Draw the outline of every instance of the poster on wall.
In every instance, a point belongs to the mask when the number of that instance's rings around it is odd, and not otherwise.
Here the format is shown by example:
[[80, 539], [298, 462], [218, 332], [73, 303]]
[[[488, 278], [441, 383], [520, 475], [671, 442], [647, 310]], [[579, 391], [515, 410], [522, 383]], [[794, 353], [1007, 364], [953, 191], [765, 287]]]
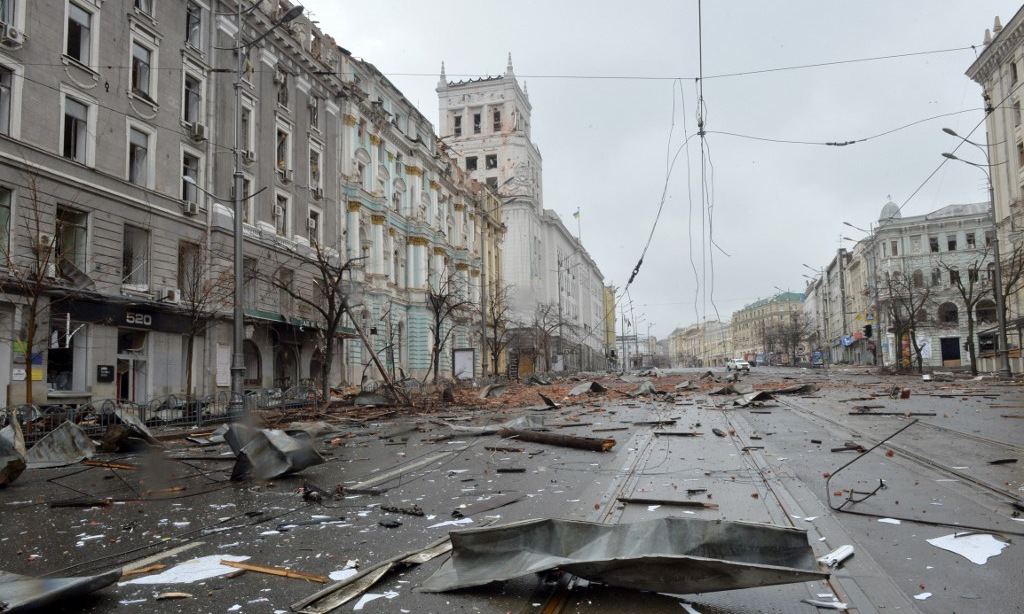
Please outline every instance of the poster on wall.
[[231, 349], [229, 345], [218, 343], [216, 349], [216, 386], [230, 386]]

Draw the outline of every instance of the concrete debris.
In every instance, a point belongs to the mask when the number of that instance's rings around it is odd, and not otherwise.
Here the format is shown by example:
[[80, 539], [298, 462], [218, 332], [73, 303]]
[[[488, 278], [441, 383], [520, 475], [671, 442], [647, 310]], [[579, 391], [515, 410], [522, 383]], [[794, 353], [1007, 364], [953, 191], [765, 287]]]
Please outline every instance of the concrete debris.
[[597, 394], [603, 393], [607, 391], [607, 388], [596, 382], [592, 381], [587, 381], [576, 386], [569, 391], [568, 396], [578, 396], [586, 393]]
[[56, 429], [47, 434], [28, 451], [26, 458], [28, 469], [59, 467], [74, 464], [93, 456], [96, 451], [94, 444], [80, 427], [66, 420]]
[[656, 368], [646, 369], [637, 374], [641, 377], [653, 377], [657, 378], [664, 377], [665, 373], [661, 370], [655, 367]]
[[102, 574], [91, 576], [60, 578], [40, 578], [22, 575], [0, 570], [0, 610], [7, 614], [31, 611], [41, 611], [45, 608], [59, 602], [90, 594], [117, 582], [121, 575], [120, 568]]
[[512, 579], [557, 568], [585, 579], [619, 587], [675, 594], [700, 593], [825, 579], [830, 574], [819, 572], [805, 531], [761, 524], [671, 517], [633, 523], [607, 524], [555, 519], [529, 520], [495, 528], [473, 529], [452, 532], [453, 556], [418, 589], [425, 592], [442, 592]]
[[700, 388], [695, 384], [690, 381], [692, 380], [686, 380], [674, 386], [676, 390], [694, 390]]
[[527, 385], [538, 385], [549, 386], [553, 383], [551, 381], [540, 377], [534, 374], [532, 374], [527, 380]]
[[744, 394], [732, 400], [732, 405], [738, 407], [745, 407], [754, 404], [759, 404], [765, 401], [774, 400], [774, 397], [772, 393], [767, 391], [757, 391]]
[[502, 395], [508, 388], [507, 384], [489, 384], [482, 389], [478, 396], [481, 399], [492, 398], [496, 398]]
[[932, 373], [930, 378], [924, 381], [949, 382], [955, 381], [955, 377], [954, 373], [950, 372], [939, 372], [937, 371]]
[[649, 381], [645, 381], [641, 382], [638, 387], [635, 391], [631, 393], [631, 396], [654, 395], [659, 394], [659, 392], [653, 384]]
[[293, 437], [280, 430], [265, 429], [259, 430], [240, 424], [234, 424], [229, 429], [225, 437], [237, 457], [232, 476], [233, 481], [252, 477], [258, 479], [271, 479], [278, 476], [297, 472], [307, 467], [324, 463], [324, 459], [313, 447], [311, 439]]

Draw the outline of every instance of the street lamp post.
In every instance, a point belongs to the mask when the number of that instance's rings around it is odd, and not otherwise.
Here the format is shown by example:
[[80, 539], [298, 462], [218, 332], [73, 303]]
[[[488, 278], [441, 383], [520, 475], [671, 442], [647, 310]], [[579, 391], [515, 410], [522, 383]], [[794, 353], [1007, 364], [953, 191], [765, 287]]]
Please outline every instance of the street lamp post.
[[992, 245], [995, 264], [994, 273], [994, 287], [993, 292], [996, 305], [998, 330], [997, 335], [998, 339], [997, 358], [999, 376], [1005, 378], [1013, 377], [1009, 364], [1009, 351], [1007, 338], [1004, 300], [1002, 282], [1002, 267], [995, 207], [994, 190], [991, 174], [991, 162], [987, 150], [979, 144], [959, 135], [951, 129], [945, 127], [943, 131], [979, 148], [985, 156], [986, 162], [984, 166], [959, 158], [951, 153], [941, 153], [945, 158], [962, 162], [980, 169], [984, 172], [988, 183], [989, 201], [994, 233]]
[[[816, 269], [805, 263], [801, 265], [817, 274], [817, 279], [820, 280], [817, 294], [821, 295], [820, 303], [821, 307], [822, 321], [825, 333], [819, 336], [819, 346], [822, 351], [822, 355], [823, 367], [827, 368], [830, 361], [830, 337], [828, 307], [828, 286], [824, 269]], [[818, 306], [817, 303], [815, 306], [817, 311]]]
[[[244, 340], [244, 315], [243, 296], [244, 262], [243, 192], [244, 184], [242, 170], [242, 81], [249, 50], [281, 25], [293, 20], [303, 13], [302, 5], [297, 5], [288, 10], [270, 26], [268, 30], [248, 44], [242, 41], [242, 2], [238, 2], [236, 14], [235, 52], [237, 56], [234, 85], [235, 105], [233, 156], [233, 173], [232, 208], [234, 218], [233, 257], [234, 261], [233, 348], [231, 367], [231, 404], [237, 413], [243, 406], [245, 365], [243, 344]], [[250, 12], [251, 8], [243, 12]]]

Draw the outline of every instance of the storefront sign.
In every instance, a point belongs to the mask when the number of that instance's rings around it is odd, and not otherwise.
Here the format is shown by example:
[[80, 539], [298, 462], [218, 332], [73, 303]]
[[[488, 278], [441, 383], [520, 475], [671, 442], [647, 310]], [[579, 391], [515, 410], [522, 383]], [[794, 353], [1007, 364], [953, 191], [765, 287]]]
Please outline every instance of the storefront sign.
[[114, 365], [97, 365], [97, 374], [96, 379], [98, 383], [110, 383], [114, 381]]

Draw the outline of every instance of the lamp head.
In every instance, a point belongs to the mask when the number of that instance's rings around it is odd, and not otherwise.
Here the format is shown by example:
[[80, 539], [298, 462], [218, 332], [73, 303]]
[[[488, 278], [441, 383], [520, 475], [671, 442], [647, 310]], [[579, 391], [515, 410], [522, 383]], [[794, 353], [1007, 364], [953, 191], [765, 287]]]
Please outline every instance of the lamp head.
[[296, 5], [284, 13], [280, 18], [279, 23], [286, 23], [293, 20], [298, 17], [303, 13], [304, 9], [303, 5]]
[[941, 129], [945, 133], [958, 138], [962, 138], [959, 134], [952, 129], [947, 127], [945, 127]]

